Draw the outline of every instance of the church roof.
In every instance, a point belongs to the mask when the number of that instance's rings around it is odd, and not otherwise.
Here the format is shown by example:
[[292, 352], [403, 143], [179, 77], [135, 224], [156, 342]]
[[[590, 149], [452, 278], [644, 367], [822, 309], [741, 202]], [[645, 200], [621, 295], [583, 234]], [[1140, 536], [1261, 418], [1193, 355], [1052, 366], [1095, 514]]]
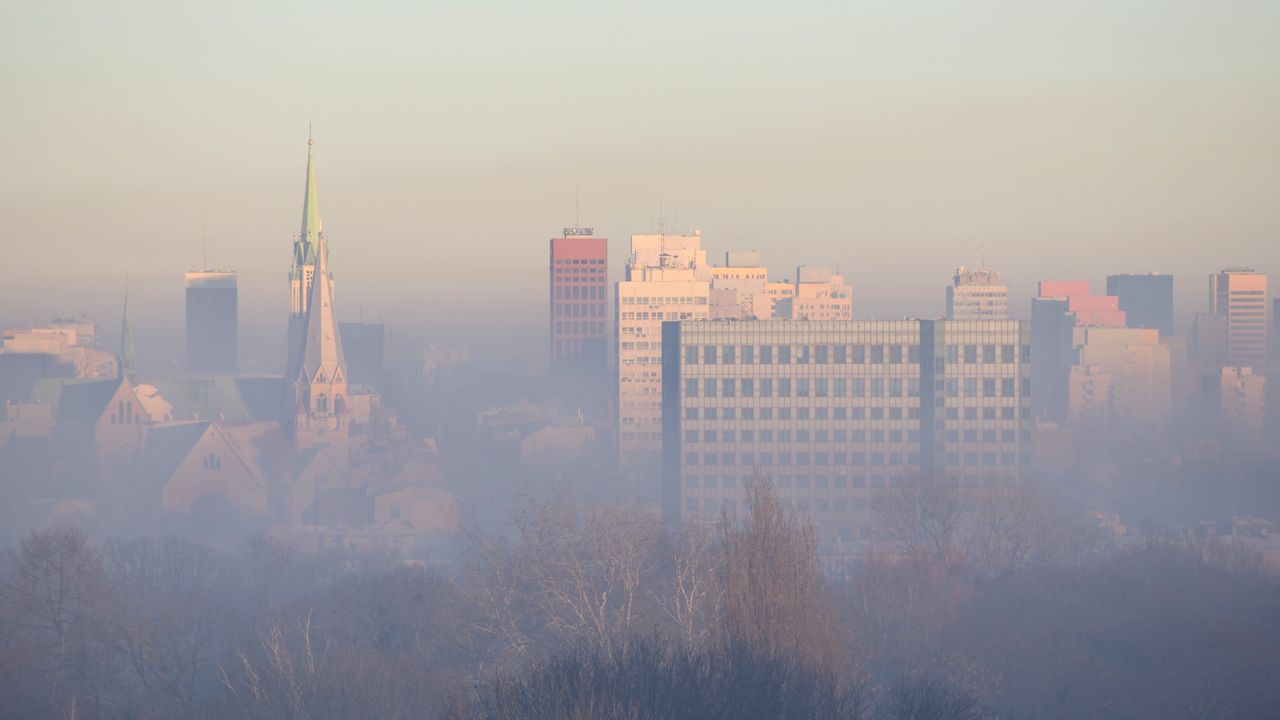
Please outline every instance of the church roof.
[[220, 419], [228, 423], [275, 421], [280, 419], [284, 386], [283, 378], [277, 377], [214, 377], [145, 379], [146, 383], [155, 386], [165, 400], [172, 405], [172, 417], [178, 420], [207, 420]]
[[199, 422], [183, 422], [153, 427], [148, 434], [139, 465], [140, 475], [147, 481], [162, 484], [169, 479], [210, 427], [211, 423], [207, 421]]
[[[56, 419], [58, 424], [95, 423], [101, 418], [123, 381], [118, 379], [70, 383], [64, 383], [59, 394]], [[143, 410], [139, 406], [138, 413]]]

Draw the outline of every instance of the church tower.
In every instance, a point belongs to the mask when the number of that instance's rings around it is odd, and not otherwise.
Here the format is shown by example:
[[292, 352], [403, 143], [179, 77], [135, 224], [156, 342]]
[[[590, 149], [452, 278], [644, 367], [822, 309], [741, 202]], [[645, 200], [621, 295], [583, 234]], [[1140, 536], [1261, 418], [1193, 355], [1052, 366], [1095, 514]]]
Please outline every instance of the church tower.
[[315, 253], [316, 263], [310, 284], [301, 345], [301, 359], [294, 376], [294, 450], [300, 454], [315, 446], [326, 446], [333, 462], [344, 469], [348, 464], [349, 408], [348, 402], [347, 368], [344, 360], [334, 308], [332, 279], [328, 271], [326, 239], [320, 234]]
[[317, 201], [314, 165], [314, 140], [308, 137], [308, 154], [301, 229], [294, 242], [292, 263], [289, 276], [291, 305], [288, 329], [288, 343], [285, 370], [286, 377], [294, 377], [301, 359], [302, 344], [306, 331], [312, 281], [316, 273], [317, 257], [323, 232]]

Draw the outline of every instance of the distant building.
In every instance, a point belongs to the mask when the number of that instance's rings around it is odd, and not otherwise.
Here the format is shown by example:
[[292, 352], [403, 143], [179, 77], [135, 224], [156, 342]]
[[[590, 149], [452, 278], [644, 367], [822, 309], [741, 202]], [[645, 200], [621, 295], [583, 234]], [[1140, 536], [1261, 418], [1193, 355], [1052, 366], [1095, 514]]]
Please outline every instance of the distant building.
[[1265, 415], [1266, 377], [1254, 372], [1252, 368], [1225, 367], [1221, 369], [1219, 380], [1220, 410], [1224, 428], [1238, 439], [1247, 442], [1256, 442], [1262, 435]]
[[96, 327], [93, 320], [87, 317], [73, 320], [57, 320], [44, 327], [6, 329], [0, 337], [0, 401], [21, 401], [27, 398], [38, 380], [46, 378], [81, 379], [99, 379], [114, 378], [120, 374], [119, 359], [115, 354], [95, 348]]
[[595, 237], [592, 228], [565, 227], [562, 236], [550, 239], [549, 286], [551, 370], [553, 375], [574, 377], [593, 384], [602, 383], [607, 374], [607, 313], [608, 291], [607, 238]]
[[962, 266], [957, 269], [952, 284], [946, 289], [946, 317], [950, 320], [1008, 320], [1008, 287], [1000, 282], [1000, 275], [996, 271], [980, 266], [973, 269], [967, 269]]
[[1156, 273], [1110, 275], [1107, 279], [1107, 295], [1117, 297], [1119, 309], [1125, 312], [1127, 326], [1131, 328], [1157, 329], [1162, 337], [1174, 336], [1173, 276]]
[[185, 273], [186, 335], [186, 369], [191, 372], [235, 372], [237, 368], [238, 349], [237, 334], [237, 273], [226, 271], [199, 271]]
[[1038, 288], [1038, 297], [1063, 299], [1067, 301], [1069, 311], [1075, 315], [1076, 325], [1083, 326], [1126, 327], [1126, 314], [1119, 306], [1119, 298], [1110, 295], [1102, 296], [1092, 295], [1088, 281], [1040, 281]]
[[1017, 479], [1030, 441], [1030, 348], [1026, 325], [1017, 321], [768, 321], [748, 322], [692, 321], [663, 323], [663, 504], [670, 517], [712, 520], [744, 509], [745, 485], [757, 472], [771, 477], [785, 504], [814, 520], [824, 540], [871, 538], [873, 506], [886, 491], [924, 473], [951, 478], [962, 488]]
[[1051, 421], [1065, 426], [1070, 405], [1068, 390], [1072, 366], [1074, 362], [1073, 333], [1076, 323], [1075, 315], [1068, 308], [1068, 300], [1064, 298], [1033, 298], [1031, 302], [1032, 406], [1035, 419]]
[[780, 299], [774, 306], [774, 317], [779, 319], [802, 320], [852, 320], [851, 288], [844, 282], [844, 277], [833, 272], [830, 268], [818, 266], [800, 266], [797, 270], [793, 294], [789, 297]]
[[1248, 268], [1229, 268], [1209, 276], [1209, 313], [1226, 319], [1226, 364], [1239, 367], [1262, 366], [1265, 362], [1268, 351], [1268, 328], [1267, 275]]
[[774, 316], [775, 299], [768, 293], [768, 269], [760, 264], [760, 253], [752, 251], [732, 251], [726, 253], [724, 266], [712, 266], [707, 269], [711, 283], [710, 302], [710, 318], [715, 319], [762, 319]]
[[366, 387], [380, 393], [385, 389], [385, 325], [381, 323], [339, 322], [339, 331], [343, 345], [343, 351], [348, 367], [348, 380], [350, 384]]
[[1172, 371], [1170, 349], [1161, 343], [1158, 329], [1085, 327], [1074, 329], [1075, 363], [1072, 369], [1070, 419], [1073, 429], [1086, 434], [1104, 435], [1110, 437], [1153, 436], [1167, 426], [1172, 410]]

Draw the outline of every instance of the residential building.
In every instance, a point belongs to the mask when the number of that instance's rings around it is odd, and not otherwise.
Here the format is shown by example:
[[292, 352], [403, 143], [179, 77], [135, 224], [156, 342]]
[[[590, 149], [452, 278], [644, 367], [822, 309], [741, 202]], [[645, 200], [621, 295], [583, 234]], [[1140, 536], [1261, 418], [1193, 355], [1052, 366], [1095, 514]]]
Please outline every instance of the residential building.
[[950, 320], [985, 320], [990, 319], [1001, 320], [1008, 319], [1008, 308], [1007, 303], [1008, 287], [1000, 282], [999, 272], [980, 265], [976, 268], [968, 269], [962, 266], [957, 269], [952, 284], [946, 288], [946, 317]]
[[760, 254], [753, 251], [731, 251], [726, 253], [724, 265], [707, 267], [707, 273], [711, 282], [710, 301], [710, 318], [715, 319], [760, 319], [773, 317], [775, 301], [768, 292], [768, 269], [760, 264]]
[[190, 372], [236, 372], [238, 362], [237, 317], [237, 275], [233, 271], [203, 270], [185, 273], [186, 342], [185, 347], [186, 369]]
[[1127, 328], [1157, 329], [1163, 338], [1174, 335], [1173, 276], [1157, 273], [1132, 273], [1107, 276], [1107, 295], [1117, 297], [1119, 309], [1125, 312]]
[[700, 232], [686, 235], [633, 235], [624, 279], [616, 285], [618, 388], [618, 449], [620, 466], [638, 473], [642, 484], [647, 474], [656, 477], [660, 463], [662, 431], [662, 325], [663, 321], [708, 319], [710, 311], [710, 282]]
[[1254, 372], [1253, 368], [1225, 367], [1220, 370], [1219, 383], [1220, 412], [1224, 430], [1234, 439], [1249, 444], [1261, 439], [1265, 418], [1266, 376]]
[[671, 518], [712, 520], [743, 509], [744, 486], [756, 473], [770, 476], [786, 504], [814, 520], [824, 541], [870, 539], [873, 533], [873, 506], [885, 492], [923, 474], [949, 478], [962, 488], [1017, 479], [1030, 437], [1029, 334], [1019, 321], [763, 321], [749, 322], [698, 321], [666, 322], [663, 328], [663, 506]]
[[1239, 367], [1262, 366], [1265, 362], [1268, 351], [1268, 316], [1267, 275], [1249, 268], [1229, 268], [1209, 276], [1209, 313], [1226, 319], [1226, 364]]

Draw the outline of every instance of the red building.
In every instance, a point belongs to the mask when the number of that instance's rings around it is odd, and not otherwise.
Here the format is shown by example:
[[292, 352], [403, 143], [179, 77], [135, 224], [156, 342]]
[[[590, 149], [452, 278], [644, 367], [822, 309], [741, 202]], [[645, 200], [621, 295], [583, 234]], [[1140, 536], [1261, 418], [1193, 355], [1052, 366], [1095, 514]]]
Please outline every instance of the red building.
[[607, 369], [607, 239], [594, 236], [591, 228], [564, 228], [563, 237], [550, 239], [550, 282], [549, 287], [551, 368], [554, 375], [583, 376], [584, 381], [604, 377]]

